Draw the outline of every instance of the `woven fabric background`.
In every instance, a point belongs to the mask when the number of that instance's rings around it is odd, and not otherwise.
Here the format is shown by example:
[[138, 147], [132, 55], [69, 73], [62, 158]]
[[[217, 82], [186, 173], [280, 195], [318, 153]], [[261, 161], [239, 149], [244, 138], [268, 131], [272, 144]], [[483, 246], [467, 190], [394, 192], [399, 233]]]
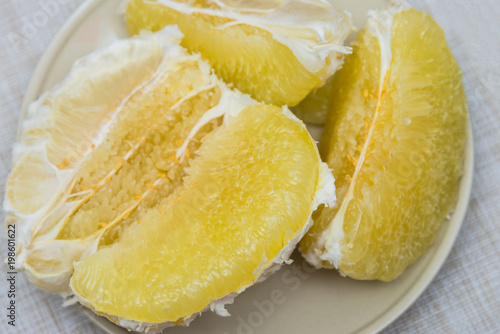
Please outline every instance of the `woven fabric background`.
[[[500, 333], [500, 80], [500, 2], [496, 0], [413, 0], [412, 4], [417, 8], [428, 11], [441, 25], [445, 31], [451, 48], [463, 70], [465, 87], [469, 102], [470, 116], [474, 133], [475, 157], [474, 183], [467, 216], [453, 250], [436, 278], [414, 305], [383, 332], [388, 333]], [[10, 168], [11, 148], [14, 141], [23, 96], [37, 63], [48, 44], [69, 16], [84, 0], [1, 0], [0, 10], [0, 198], [3, 198], [5, 181]], [[2, 265], [0, 280], [1, 311], [0, 333], [102, 333], [75, 307], [62, 308], [60, 297], [35, 289], [21, 273], [17, 275], [17, 317], [15, 329], [7, 325], [6, 312], [8, 284], [6, 280], [6, 267]], [[6, 256], [6, 239], [2, 237], [0, 255], [3, 260]], [[40, 11], [51, 12], [51, 17], [40, 15]], [[44, 8], [55, 1], [57, 6]], [[0, 219], [5, 218], [2, 211]]]

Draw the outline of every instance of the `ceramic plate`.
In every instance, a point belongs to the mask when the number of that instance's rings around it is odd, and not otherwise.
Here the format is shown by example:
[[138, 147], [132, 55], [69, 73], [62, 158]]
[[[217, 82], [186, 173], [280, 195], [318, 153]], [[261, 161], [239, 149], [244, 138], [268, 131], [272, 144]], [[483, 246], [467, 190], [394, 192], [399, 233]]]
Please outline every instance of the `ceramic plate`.
[[[456, 238], [465, 215], [468, 203], [472, 180], [473, 164], [473, 146], [469, 127], [464, 176], [461, 182], [458, 206], [449, 221], [445, 222], [435, 244], [399, 278], [390, 283], [358, 281], [342, 277], [333, 270], [314, 271], [295, 253], [293, 265], [283, 267], [280, 271], [264, 282], [248, 289], [226, 308], [233, 316], [226, 318], [219, 317], [210, 312], [206, 312], [188, 327], [178, 327], [165, 330], [168, 334], [231, 333], [245, 334], [258, 333], [373, 333], [384, 328], [404, 312], [419, 296], [430, 283], [444, 262]], [[87, 0], [69, 19], [46, 50], [36, 69], [27, 91], [23, 104], [23, 118], [29, 103], [64, 78], [74, 60], [118, 38], [127, 37], [123, 18], [115, 13], [122, 0]], [[338, 7], [352, 11], [356, 27], [364, 27], [367, 9], [380, 8], [386, 5], [385, 0], [359, 0], [354, 3], [348, 0], [332, 0]], [[106, 332], [115, 334], [129, 333], [88, 310], [81, 308], [96, 325]]]

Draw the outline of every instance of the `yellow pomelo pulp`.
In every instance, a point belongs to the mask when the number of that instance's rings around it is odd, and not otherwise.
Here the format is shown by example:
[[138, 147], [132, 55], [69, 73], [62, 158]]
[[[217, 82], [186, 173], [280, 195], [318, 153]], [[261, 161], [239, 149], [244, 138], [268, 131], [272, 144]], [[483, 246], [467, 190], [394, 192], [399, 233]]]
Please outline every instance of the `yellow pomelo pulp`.
[[283, 249], [298, 241], [310, 216], [320, 177], [318, 166], [321, 162], [313, 141], [301, 123], [291, 118], [289, 112], [285, 113], [279, 108], [260, 105], [246, 108], [237, 115], [226, 120], [222, 126], [204, 138], [182, 187], [165, 202], [144, 214], [126, 230], [122, 238], [112, 246], [101, 249], [78, 265], [71, 280], [71, 287], [83, 302], [99, 313], [149, 323], [182, 322], [204, 309], [211, 303], [231, 293], [238, 292], [253, 284], [266, 268], [272, 265]]
[[129, 33], [133, 35], [144, 29], [155, 31], [169, 24], [177, 24], [185, 36], [181, 44], [190, 51], [199, 52], [209, 61], [217, 75], [243, 92], [249, 94], [258, 101], [276, 105], [296, 105], [315, 87], [322, 83], [341, 65], [342, 54], [350, 51], [341, 45], [352, 30], [350, 16], [343, 12], [338, 11], [325, 1], [270, 1], [264, 0], [246, 1], [223, 1], [200, 0], [183, 1], [163, 0], [154, 1], [130, 0], [126, 4], [126, 20]]
[[372, 14], [367, 27], [359, 33], [354, 43], [353, 54], [347, 57], [344, 67], [335, 78], [331, 99], [335, 102], [329, 116], [320, 146], [322, 156], [332, 169], [336, 182], [337, 204], [332, 208], [326, 208], [315, 213], [315, 224], [301, 243], [301, 249], [306, 258], [318, 267], [337, 267], [342, 274], [358, 279], [375, 279], [389, 281], [397, 277], [432, 244], [439, 228], [456, 203], [459, 179], [462, 174], [466, 133], [467, 111], [461, 71], [447, 44], [443, 31], [429, 15], [413, 9], [380, 11]]
[[211, 72], [209, 66], [196, 55], [190, 57], [178, 43], [182, 34], [176, 29], [171, 27], [155, 34], [150, 33], [133, 39], [118, 41], [77, 61], [66, 79], [30, 106], [27, 118], [23, 123], [21, 141], [15, 145], [13, 169], [7, 181], [4, 207], [9, 219], [19, 225], [17, 268], [25, 270], [33, 283], [43, 289], [56, 292], [69, 292], [68, 282], [73, 269], [73, 264], [102, 245], [113, 243], [130, 223], [143, 211], [154, 206], [181, 185], [190, 156], [198, 147], [202, 137], [220, 124], [219, 120], [208, 121], [190, 140], [182, 160], [176, 156], [176, 152], [189, 135], [193, 127], [206, 112], [219, 104], [224, 86]]

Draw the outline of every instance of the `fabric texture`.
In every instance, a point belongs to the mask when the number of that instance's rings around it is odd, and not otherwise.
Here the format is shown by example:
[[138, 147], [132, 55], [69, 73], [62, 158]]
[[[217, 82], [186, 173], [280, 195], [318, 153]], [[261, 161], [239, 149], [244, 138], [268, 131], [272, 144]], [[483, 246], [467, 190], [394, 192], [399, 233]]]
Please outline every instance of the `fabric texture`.
[[[451, 48], [463, 70], [465, 87], [469, 102], [470, 117], [474, 134], [475, 164], [473, 189], [466, 219], [451, 253], [436, 278], [413, 306], [383, 332], [387, 334], [405, 333], [500, 333], [500, 136], [500, 66], [498, 62], [500, 51], [500, 20], [500, 3], [496, 0], [471, 0], [463, 1], [441, 0], [410, 0], [412, 5], [431, 14], [444, 29]], [[81, 4], [83, 0], [5, 0], [0, 3], [0, 102], [0, 198], [3, 198], [5, 183], [11, 165], [11, 149], [14, 141], [24, 93], [37, 63], [48, 44], [72, 12]], [[24, 274], [17, 273], [16, 300], [17, 315], [15, 328], [8, 326], [3, 312], [0, 327], [0, 333], [102, 333], [75, 307], [62, 307], [60, 297], [37, 289], [29, 283]], [[0, 286], [1, 304], [4, 311], [8, 305], [7, 293], [9, 286], [6, 277], [6, 266], [2, 264]], [[6, 238], [2, 236], [0, 255], [3, 260], [7, 256]], [[2, 210], [0, 218], [3, 222], [5, 214]]]

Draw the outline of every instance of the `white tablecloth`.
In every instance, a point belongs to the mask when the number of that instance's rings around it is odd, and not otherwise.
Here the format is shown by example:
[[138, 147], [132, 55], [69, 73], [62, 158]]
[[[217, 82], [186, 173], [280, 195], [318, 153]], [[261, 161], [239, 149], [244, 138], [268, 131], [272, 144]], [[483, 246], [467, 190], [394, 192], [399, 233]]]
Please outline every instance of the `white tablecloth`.
[[[412, 307], [384, 332], [388, 334], [409, 332], [430, 333], [500, 333], [500, 93], [500, 2], [496, 0], [413, 0], [413, 5], [432, 14], [445, 31], [451, 48], [463, 70], [466, 92], [469, 99], [470, 115], [474, 134], [476, 162], [471, 200], [467, 216], [457, 241], [447, 261], [430, 286]], [[5, 182], [10, 165], [11, 147], [14, 140], [23, 96], [36, 65], [47, 45], [67, 18], [83, 0], [2, 0], [0, 7], [0, 106], [0, 198], [3, 198]], [[102, 333], [74, 307], [62, 308], [60, 297], [38, 290], [32, 286], [22, 274], [17, 274], [17, 316], [15, 329], [7, 324], [6, 311], [8, 286], [6, 267], [1, 265], [0, 287], [1, 303], [0, 333]], [[2, 260], [6, 257], [6, 243], [3, 237], [0, 252]], [[42, 11], [52, 13], [51, 17], [40, 15]], [[35, 27], [28, 22], [37, 22]]]

